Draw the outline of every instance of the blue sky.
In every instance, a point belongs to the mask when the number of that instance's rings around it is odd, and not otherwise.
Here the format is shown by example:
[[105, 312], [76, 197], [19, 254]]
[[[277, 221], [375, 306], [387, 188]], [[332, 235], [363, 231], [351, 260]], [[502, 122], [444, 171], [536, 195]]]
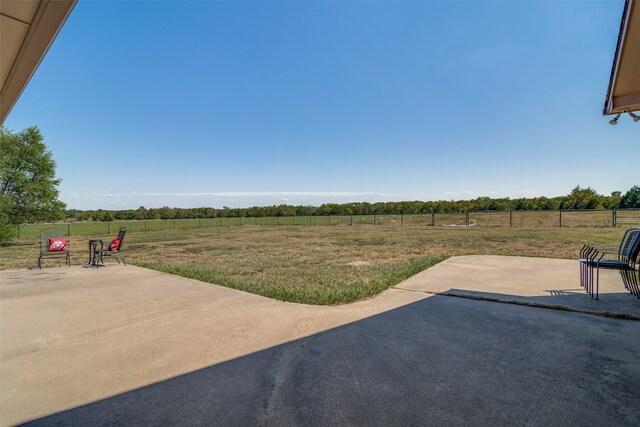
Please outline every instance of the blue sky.
[[240, 206], [288, 203], [297, 204], [356, 201], [466, 199], [485, 195], [517, 197], [567, 194], [575, 185], [590, 186], [605, 194], [640, 184], [640, 174], [629, 165], [625, 153], [637, 152], [640, 125], [625, 117], [614, 127], [601, 115], [624, 1], [578, 2], [101, 2], [80, 1], [5, 123], [15, 131], [34, 124], [40, 127], [57, 162], [62, 199], [72, 208], [102, 208]]

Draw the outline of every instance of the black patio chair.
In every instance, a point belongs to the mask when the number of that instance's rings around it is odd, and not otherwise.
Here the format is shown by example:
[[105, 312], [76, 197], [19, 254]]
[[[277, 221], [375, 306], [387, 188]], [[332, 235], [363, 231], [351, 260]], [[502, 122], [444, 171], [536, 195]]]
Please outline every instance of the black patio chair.
[[95, 266], [104, 265], [104, 257], [114, 257], [118, 262], [119, 265], [121, 260], [126, 267], [126, 262], [122, 256], [120, 255], [122, 251], [125, 236], [127, 228], [123, 227], [119, 230], [117, 238], [113, 239], [109, 245], [107, 249], [95, 250], [93, 255], [95, 262]]
[[[584, 245], [580, 252], [580, 283], [592, 297], [599, 298], [599, 273], [600, 269], [612, 269], [620, 272], [624, 286], [629, 291], [640, 299], [640, 288], [638, 267], [639, 263], [640, 249], [640, 228], [634, 228], [626, 231], [620, 245], [617, 249], [612, 247], [600, 247], [592, 245]], [[614, 254], [618, 254], [616, 259], [604, 258]]]
[[40, 233], [40, 253], [38, 259], [38, 268], [42, 270], [42, 263], [43, 259], [58, 258], [56, 259], [65, 258], [65, 264], [69, 267], [71, 262], [70, 259], [71, 258], [69, 246], [70, 241], [67, 237], [65, 232], [59, 229], [50, 228], [48, 229], [42, 229]]

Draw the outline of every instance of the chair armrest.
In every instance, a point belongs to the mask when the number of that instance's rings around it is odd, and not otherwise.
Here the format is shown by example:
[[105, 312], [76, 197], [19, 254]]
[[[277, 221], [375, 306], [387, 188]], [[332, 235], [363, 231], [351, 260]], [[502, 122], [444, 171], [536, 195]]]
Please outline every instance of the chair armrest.
[[596, 246], [587, 244], [582, 247], [580, 252], [580, 256], [590, 260], [603, 259], [608, 259], [604, 257], [615, 255], [617, 257], [619, 249], [618, 247], [606, 246]]
[[591, 247], [598, 251], [602, 253], [615, 253], [617, 254], [619, 250], [619, 246], [597, 246], [591, 245]]

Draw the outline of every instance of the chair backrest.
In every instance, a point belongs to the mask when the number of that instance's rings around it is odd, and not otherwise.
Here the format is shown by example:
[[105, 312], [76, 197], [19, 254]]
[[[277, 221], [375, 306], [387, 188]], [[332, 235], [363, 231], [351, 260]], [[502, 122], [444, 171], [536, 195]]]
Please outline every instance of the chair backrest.
[[621, 244], [619, 251], [619, 259], [626, 261], [630, 259], [634, 259], [637, 255], [637, 251], [640, 250], [640, 228], [635, 228], [627, 230]]
[[66, 234], [64, 230], [53, 228], [46, 229], [42, 229], [40, 232], [40, 253], [43, 254], [48, 252], [49, 248], [49, 239], [65, 238]]
[[120, 243], [118, 247], [118, 251], [122, 250], [122, 248], [126, 232], [126, 228], [125, 227], [121, 227], [118, 233], [118, 237], [117, 237], [120, 241]]
[[640, 254], [640, 229], [636, 229], [637, 231], [634, 243], [629, 247], [628, 254], [624, 255], [623, 253], [620, 258], [620, 259], [630, 264], [636, 262], [636, 260]]

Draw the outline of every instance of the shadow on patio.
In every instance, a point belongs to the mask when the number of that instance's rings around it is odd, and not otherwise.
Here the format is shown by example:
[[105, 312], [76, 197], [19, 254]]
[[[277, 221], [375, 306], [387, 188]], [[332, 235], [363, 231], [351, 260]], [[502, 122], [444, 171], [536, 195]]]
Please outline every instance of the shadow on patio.
[[156, 425], [160, 424], [205, 425], [327, 425], [331, 424], [388, 425], [437, 425], [448, 424], [503, 425], [637, 425], [640, 421], [640, 322], [445, 296], [433, 296], [392, 310], [306, 337], [33, 421], [32, 425]]

